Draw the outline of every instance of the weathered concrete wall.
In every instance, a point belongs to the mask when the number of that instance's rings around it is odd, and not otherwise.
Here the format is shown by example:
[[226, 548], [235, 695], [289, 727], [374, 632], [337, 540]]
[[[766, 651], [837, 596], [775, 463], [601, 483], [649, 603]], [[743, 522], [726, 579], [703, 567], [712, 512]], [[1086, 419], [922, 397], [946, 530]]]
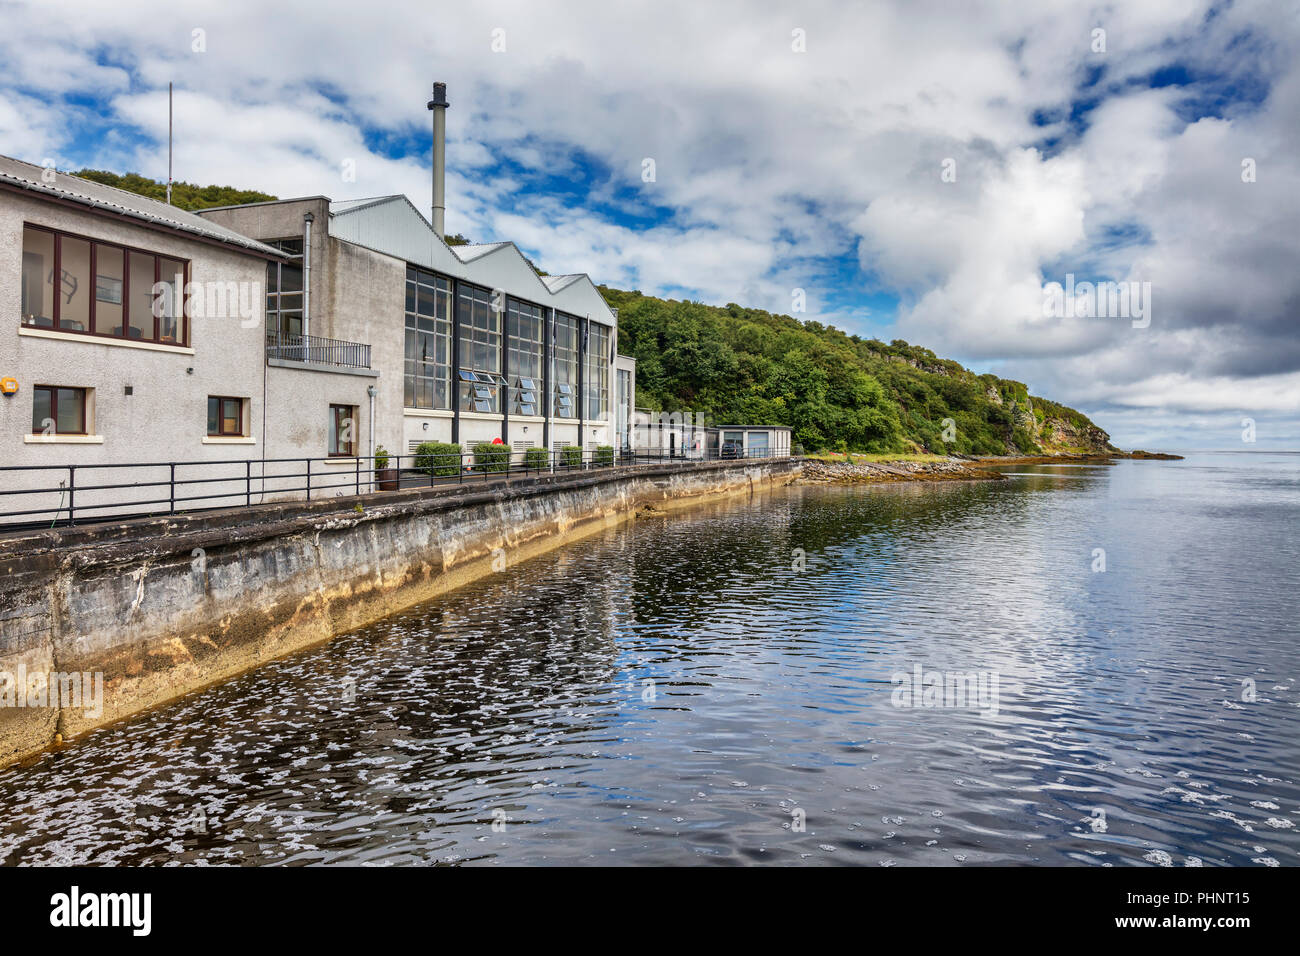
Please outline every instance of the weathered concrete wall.
[[93, 716], [83, 707], [0, 707], [0, 766], [49, 747], [57, 732], [65, 737], [107, 723], [280, 656], [361, 626], [501, 568], [626, 519], [642, 507], [675, 508], [713, 497], [750, 492], [760, 485], [787, 483], [799, 475], [799, 461], [773, 461], [641, 466], [489, 484], [402, 491], [307, 503], [298, 502], [56, 531], [32, 532], [0, 538], [0, 566], [7, 586], [0, 594], [0, 673], [103, 672], [103, 712]]

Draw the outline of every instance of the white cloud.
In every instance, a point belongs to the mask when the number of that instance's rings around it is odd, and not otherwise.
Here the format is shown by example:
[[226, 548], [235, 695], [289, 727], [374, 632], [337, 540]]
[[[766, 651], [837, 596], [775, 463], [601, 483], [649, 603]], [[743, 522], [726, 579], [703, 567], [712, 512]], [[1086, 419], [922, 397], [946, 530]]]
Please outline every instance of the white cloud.
[[[898, 334], [952, 356], [996, 364], [1043, 393], [1116, 412], [1162, 400], [1175, 412], [1220, 409], [1222, 393], [1240, 393], [1283, 414], [1298, 409], [1288, 377], [1300, 369], [1293, 325], [1299, 305], [1300, 151], [1300, 30], [1286, 0], [1261, 0], [1211, 8], [1208, 0], [1089, 5], [1061, 0], [976, 4], [721, 3], [483, 3], [434, 6], [385, 0], [243, 7], [213, 0], [185, 6], [149, 0], [131, 7], [53, 0], [7, 12], [0, 48], [0, 151], [38, 161], [48, 156], [162, 176], [166, 82], [177, 81], [177, 175], [188, 180], [342, 198], [399, 192], [428, 208], [427, 95], [433, 78], [449, 84], [448, 229], [480, 239], [513, 238], [550, 271], [588, 271], [599, 281], [783, 310], [795, 285], [817, 303], [851, 298], [829, 278], [826, 260], [856, 253], [872, 273], [860, 290], [901, 295]], [[1043, 320], [1041, 286], [1068, 271], [1153, 282], [1156, 310], [1146, 331], [1112, 320]], [[528, 176], [580, 177], [579, 154], [612, 171], [592, 188], [589, 204], [570, 207], [520, 189]], [[156, 145], [140, 148], [137, 134], [84, 143], [85, 106], [67, 106], [71, 95], [107, 98], [109, 123], [146, 133]], [[1142, 79], [1170, 65], [1216, 81], [1152, 90]], [[1188, 123], [1188, 96], [1225, 95], [1222, 117]], [[612, 221], [601, 209], [671, 214], [646, 228]], [[516, 177], [484, 174], [503, 156], [522, 167]], [[1239, 181], [1243, 157], [1258, 161], [1258, 183]], [[640, 183], [641, 161], [656, 160], [657, 182]], [[939, 181], [946, 157], [957, 161], [957, 183]], [[1104, 55], [1089, 48], [1096, 27], [1107, 30]], [[807, 53], [791, 51], [794, 28], [806, 30]], [[505, 29], [506, 53], [490, 49], [494, 28]], [[191, 51], [195, 28], [206, 30], [206, 53]], [[339, 175], [344, 159], [356, 160], [355, 184]], [[1104, 68], [1101, 85], [1080, 88], [1096, 67]], [[411, 144], [395, 159], [381, 141]]]

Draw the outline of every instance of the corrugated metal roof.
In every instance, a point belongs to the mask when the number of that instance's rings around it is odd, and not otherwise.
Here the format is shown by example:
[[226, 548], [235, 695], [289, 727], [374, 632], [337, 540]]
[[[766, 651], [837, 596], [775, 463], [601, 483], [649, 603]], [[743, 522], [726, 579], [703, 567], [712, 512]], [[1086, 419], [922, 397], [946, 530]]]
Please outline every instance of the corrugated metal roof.
[[6, 156], [0, 156], [0, 180], [33, 193], [63, 199], [156, 225], [164, 226], [251, 251], [280, 258], [281, 254], [274, 248], [173, 206], [120, 189], [49, 169]]
[[339, 214], [352, 211], [369, 206], [406, 198], [399, 194], [385, 196], [338, 201], [330, 200], [329, 205], [330, 214]]
[[543, 282], [547, 285], [548, 289], [553, 293], [557, 292], [576, 281], [585, 277], [584, 274], [571, 274], [569, 275], [555, 275], [542, 277]]
[[489, 288], [502, 288], [509, 294], [578, 315], [588, 315], [615, 326], [616, 318], [590, 278], [585, 273], [540, 277], [513, 241], [466, 245], [450, 246], [434, 232], [430, 223], [403, 193], [395, 195], [330, 203], [330, 236]]
[[511, 244], [508, 242], [498, 242], [494, 243], [474, 244], [451, 246], [452, 251], [463, 262], [470, 262], [487, 254], [506, 247]]

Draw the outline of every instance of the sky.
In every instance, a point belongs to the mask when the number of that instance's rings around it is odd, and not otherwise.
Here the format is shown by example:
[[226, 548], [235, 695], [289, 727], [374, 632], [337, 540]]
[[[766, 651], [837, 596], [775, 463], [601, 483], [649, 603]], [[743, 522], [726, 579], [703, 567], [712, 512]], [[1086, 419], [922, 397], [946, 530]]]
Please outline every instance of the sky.
[[[0, 153], [69, 170], [91, 167], [167, 178], [167, 82], [175, 82], [175, 179], [261, 190], [282, 197], [323, 194], [337, 200], [404, 192], [420, 210], [430, 208], [430, 85], [448, 83], [447, 230], [481, 242], [510, 239], [548, 273], [587, 272], [596, 282], [661, 296], [769, 309], [889, 341], [898, 337], [1086, 412], [1123, 448], [1300, 449], [1300, 5], [1290, 0], [1227, 3], [1198, 0], [804, 3], [728, 2], [275, 2], [0, 3]], [[1088, 284], [1135, 291], [1122, 315], [1090, 316]], [[1050, 305], [1058, 284], [1075, 293], [1068, 310]]]

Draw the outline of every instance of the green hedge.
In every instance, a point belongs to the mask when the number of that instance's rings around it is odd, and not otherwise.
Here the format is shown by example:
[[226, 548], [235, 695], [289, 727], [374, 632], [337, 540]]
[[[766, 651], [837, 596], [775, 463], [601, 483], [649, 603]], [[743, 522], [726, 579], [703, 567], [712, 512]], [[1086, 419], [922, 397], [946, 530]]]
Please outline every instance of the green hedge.
[[461, 446], [457, 444], [434, 442], [423, 442], [416, 448], [415, 468], [436, 477], [456, 477], [460, 471]]
[[474, 463], [476, 471], [485, 472], [503, 472], [507, 470], [510, 461], [511, 451], [510, 445], [501, 443], [481, 442], [474, 445]]
[[549, 467], [549, 456], [547, 450], [542, 448], [530, 448], [525, 450], [524, 460], [523, 463], [525, 468], [541, 470]]
[[594, 452], [592, 464], [596, 467], [612, 466], [615, 460], [614, 447], [607, 445], [597, 446]]
[[581, 467], [582, 461], [582, 449], [578, 446], [568, 445], [561, 447], [559, 464], [566, 467]]

